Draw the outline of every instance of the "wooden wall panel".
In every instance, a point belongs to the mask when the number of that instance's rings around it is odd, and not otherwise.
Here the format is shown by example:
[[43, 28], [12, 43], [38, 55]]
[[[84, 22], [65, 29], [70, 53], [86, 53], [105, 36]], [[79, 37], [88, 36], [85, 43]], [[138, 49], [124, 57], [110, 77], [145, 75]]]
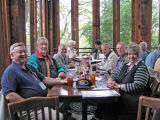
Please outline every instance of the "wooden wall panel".
[[71, 24], [72, 36], [72, 40], [75, 40], [76, 42], [76, 48], [79, 48], [79, 26], [78, 11], [78, 2], [80, 1], [76, 0], [71, 0]]
[[[93, 26], [93, 43], [95, 43], [96, 40], [100, 40], [100, 0], [92, 0], [92, 10], [93, 16], [92, 14], [93, 24], [92, 22]], [[93, 45], [94, 48], [94, 44]]]

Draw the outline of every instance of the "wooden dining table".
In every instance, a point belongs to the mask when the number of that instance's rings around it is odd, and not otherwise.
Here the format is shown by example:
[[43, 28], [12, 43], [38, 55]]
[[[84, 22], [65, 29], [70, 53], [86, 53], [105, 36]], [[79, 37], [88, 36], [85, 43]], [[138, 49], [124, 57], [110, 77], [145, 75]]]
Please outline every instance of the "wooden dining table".
[[[59, 101], [62, 102], [81, 102], [82, 104], [82, 120], [87, 120], [87, 104], [90, 103], [99, 103], [116, 102], [117, 100], [117, 98], [121, 95], [115, 90], [104, 90], [106, 91], [101, 92], [102, 91], [97, 92], [99, 91], [94, 91], [94, 86], [93, 86], [89, 89], [78, 89], [72, 86], [66, 85], [57, 85], [53, 86], [49, 91], [48, 89], [48, 96], [59, 96]], [[105, 94], [100, 94], [99, 96], [99, 92], [100, 93], [103, 93], [104, 92], [104, 93]], [[86, 93], [88, 94], [85, 94]]]

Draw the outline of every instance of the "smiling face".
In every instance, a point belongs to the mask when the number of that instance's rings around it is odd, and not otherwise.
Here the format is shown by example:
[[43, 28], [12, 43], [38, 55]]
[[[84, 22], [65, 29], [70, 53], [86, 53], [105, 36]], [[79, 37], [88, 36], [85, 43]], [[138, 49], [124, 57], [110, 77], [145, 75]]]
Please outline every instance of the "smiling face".
[[102, 53], [105, 55], [103, 56], [107, 56], [109, 54], [110, 50], [110, 49], [107, 45], [103, 44], [101, 47]]
[[40, 38], [39, 43], [37, 47], [37, 49], [41, 55], [46, 56], [48, 51], [48, 41], [45, 40], [45, 39], [41, 39]]
[[25, 47], [26, 46], [18, 46], [14, 48], [12, 54], [11, 52], [11, 57], [12, 61], [14, 61], [16, 63], [21, 65], [21, 66], [25, 65], [25, 64], [27, 60], [27, 51]]
[[133, 66], [139, 59], [138, 54], [137, 53], [132, 51], [128, 51], [128, 57], [129, 61]]

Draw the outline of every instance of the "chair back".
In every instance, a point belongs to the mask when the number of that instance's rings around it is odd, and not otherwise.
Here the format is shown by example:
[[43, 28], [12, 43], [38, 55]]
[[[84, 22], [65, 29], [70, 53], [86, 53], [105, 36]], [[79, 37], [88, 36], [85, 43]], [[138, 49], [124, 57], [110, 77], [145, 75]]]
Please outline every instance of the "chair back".
[[[59, 101], [58, 97], [32, 97], [27, 99], [26, 99], [22, 101], [10, 103], [8, 105], [9, 112], [11, 120], [15, 120], [15, 115], [17, 112], [19, 119], [20, 117], [20, 120], [25, 118], [26, 119], [30, 120], [34, 118], [34, 120], [40, 120], [40, 117], [42, 120], [46, 120], [45, 116], [46, 117], [49, 117], [46, 119], [51, 120], [52, 120], [53, 114], [53, 110], [51, 109], [55, 108], [56, 114], [54, 117], [57, 119], [55, 120], [59, 120]], [[46, 110], [44, 109], [49, 109], [47, 110], [49, 111], [45, 112]]]
[[[142, 114], [144, 111], [145, 110], [145, 120], [153, 120], [157, 111], [160, 107], [160, 98], [155, 98], [143, 96], [141, 96], [139, 100], [138, 110], [137, 119], [138, 120], [142, 120]], [[153, 110], [153, 115], [152, 113]], [[144, 108], [145, 106], [145, 109]]]
[[158, 93], [158, 89], [160, 84], [160, 81], [155, 77], [151, 75], [150, 74], [150, 79], [151, 85], [150, 83], [151, 93], [150, 97], [156, 97]]

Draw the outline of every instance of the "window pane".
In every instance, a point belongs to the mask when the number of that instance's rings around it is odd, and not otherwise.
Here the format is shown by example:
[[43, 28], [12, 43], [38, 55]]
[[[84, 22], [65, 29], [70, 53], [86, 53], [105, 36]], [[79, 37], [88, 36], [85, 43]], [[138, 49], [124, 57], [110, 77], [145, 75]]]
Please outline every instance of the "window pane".
[[131, 41], [131, 0], [121, 0], [120, 3], [120, 41], [125, 42], [123, 43], [129, 44]]

